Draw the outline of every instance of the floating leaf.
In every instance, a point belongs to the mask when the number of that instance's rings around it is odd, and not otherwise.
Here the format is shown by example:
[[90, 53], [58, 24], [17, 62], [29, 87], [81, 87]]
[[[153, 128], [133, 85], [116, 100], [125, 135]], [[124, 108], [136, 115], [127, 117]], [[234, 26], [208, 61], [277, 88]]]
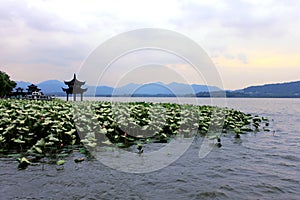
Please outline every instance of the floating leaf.
[[0, 143], [5, 142], [5, 138], [2, 136], [0, 136]]
[[86, 159], [82, 158], [78, 158], [80, 159], [74, 159], [75, 164], [76, 163], [82, 162]]
[[64, 160], [59, 160], [55, 163], [58, 165], [64, 165], [66, 161]]
[[70, 135], [71, 135], [76, 132], [76, 129], [71, 129], [70, 131], [66, 132], [65, 133], [65, 134]]
[[87, 144], [88, 147], [95, 148], [97, 145], [97, 143], [93, 143], [91, 142]]
[[208, 139], [211, 140], [218, 139], [220, 137], [216, 135], [211, 135], [213, 136], [208, 136]]
[[13, 142], [21, 144], [24, 144], [26, 142], [22, 140], [21, 141], [18, 137], [18, 139], [13, 139]]
[[37, 152], [41, 154], [44, 152], [38, 147], [34, 147]]
[[6, 156], [11, 157], [20, 157], [20, 154], [9, 154]]
[[41, 139], [38, 141], [37, 140], [36, 146], [44, 146], [45, 144], [45, 139], [43, 138]]
[[113, 144], [108, 140], [105, 141], [101, 143], [108, 145], [109, 145]]
[[25, 169], [32, 163], [29, 161], [24, 157], [20, 158], [22, 159], [18, 159], [19, 163], [18, 168], [23, 170], [24, 169]]
[[45, 143], [46, 146], [50, 146], [54, 145], [54, 142], [49, 142]]
[[49, 136], [49, 140], [55, 142], [59, 142], [59, 139], [53, 136], [53, 134], [50, 134]]

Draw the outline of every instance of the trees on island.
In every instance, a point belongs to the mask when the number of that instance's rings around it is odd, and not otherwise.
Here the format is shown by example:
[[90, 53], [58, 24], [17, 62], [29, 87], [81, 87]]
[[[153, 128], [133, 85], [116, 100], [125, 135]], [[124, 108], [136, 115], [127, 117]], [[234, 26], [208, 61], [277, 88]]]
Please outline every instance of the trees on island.
[[10, 80], [10, 76], [5, 73], [6, 72], [0, 71], [0, 98], [3, 98], [4, 97], [12, 91], [16, 86], [17, 85], [15, 81]]

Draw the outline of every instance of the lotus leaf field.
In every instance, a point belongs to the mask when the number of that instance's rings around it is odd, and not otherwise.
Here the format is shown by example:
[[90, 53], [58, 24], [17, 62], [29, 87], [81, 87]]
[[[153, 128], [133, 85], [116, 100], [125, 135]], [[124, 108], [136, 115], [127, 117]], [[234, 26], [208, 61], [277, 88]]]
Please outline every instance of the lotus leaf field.
[[122, 148], [145, 143], [161, 142], [165, 143], [171, 140], [174, 136], [181, 135], [187, 137], [191, 137], [192, 130], [196, 130], [196, 135], [213, 139], [219, 139], [222, 135], [231, 134], [238, 138], [241, 134], [253, 131], [267, 130], [269, 123], [267, 118], [257, 116], [253, 116], [233, 109], [210, 106], [178, 105], [180, 104], [164, 103], [136, 102], [127, 103], [93, 102], [86, 101], [82, 102], [68, 102], [56, 99], [51, 101], [40, 101], [20, 100], [2, 99], [0, 102], [0, 151], [2, 155], [17, 156], [20, 163], [19, 168], [23, 168], [30, 164], [32, 160], [38, 161], [42, 158], [54, 158], [56, 165], [64, 165], [63, 157], [73, 150], [78, 149], [83, 152], [88, 152], [91, 148], [95, 148], [100, 145], [107, 146], [117, 146]]

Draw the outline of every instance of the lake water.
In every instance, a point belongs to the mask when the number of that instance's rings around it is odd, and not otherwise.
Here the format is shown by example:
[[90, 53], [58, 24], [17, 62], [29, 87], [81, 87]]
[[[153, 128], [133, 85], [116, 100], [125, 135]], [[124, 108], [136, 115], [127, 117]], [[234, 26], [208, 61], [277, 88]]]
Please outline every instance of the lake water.
[[[0, 199], [294, 199], [300, 199], [300, 99], [227, 99], [225, 105], [249, 113], [268, 117], [271, 121], [271, 132], [253, 133], [242, 135], [240, 141], [231, 136], [222, 138], [222, 147], [213, 149], [205, 158], [200, 159], [198, 155], [201, 139], [195, 140], [186, 152], [177, 160], [168, 166], [154, 172], [133, 174], [119, 171], [110, 168], [95, 160], [89, 160], [76, 164], [72, 161], [80, 155], [76, 152], [69, 156], [63, 169], [54, 165], [45, 165], [43, 171], [41, 165], [30, 166], [25, 170], [18, 171], [17, 167], [18, 162], [11, 158], [0, 158]], [[172, 98], [140, 99], [136, 98], [135, 100], [152, 100], [158, 102], [179, 102]], [[211, 104], [211, 99], [198, 99], [198, 104]], [[194, 103], [194, 99], [182, 98], [179, 103]], [[110, 100], [110, 98], [100, 98], [97, 100]], [[217, 99], [216, 104], [224, 104]], [[116, 100], [130, 100], [124, 98], [120, 98]]]

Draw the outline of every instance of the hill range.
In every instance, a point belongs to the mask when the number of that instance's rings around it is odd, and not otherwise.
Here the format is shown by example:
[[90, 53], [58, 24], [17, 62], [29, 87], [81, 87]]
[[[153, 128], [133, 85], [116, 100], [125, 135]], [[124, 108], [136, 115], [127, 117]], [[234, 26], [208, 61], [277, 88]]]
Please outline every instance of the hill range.
[[[159, 82], [143, 84], [139, 84], [131, 83], [124, 86], [119, 87], [115, 88], [108, 86], [91, 86], [87, 85], [84, 87], [89, 89], [85, 94], [85, 96], [95, 96], [99, 97], [104, 96], [124, 96], [147, 97], [173, 97], [177, 96], [190, 97], [200, 97], [221, 96], [225, 92], [227, 97], [250, 98], [300, 98], [300, 81], [296, 81], [294, 82], [278, 83], [272, 84], [268, 84], [256, 86], [252, 86], [237, 90], [222, 90], [215, 86], [211, 86], [194, 84], [190, 85], [186, 84], [173, 82], [174, 83], [166, 84]], [[61, 88], [66, 86], [63, 82], [56, 80], [48, 80], [35, 85], [41, 89], [44, 94], [49, 95], [61, 96], [65, 96], [65, 94]], [[26, 89], [31, 83], [29, 82], [17, 81], [17, 86]]]

